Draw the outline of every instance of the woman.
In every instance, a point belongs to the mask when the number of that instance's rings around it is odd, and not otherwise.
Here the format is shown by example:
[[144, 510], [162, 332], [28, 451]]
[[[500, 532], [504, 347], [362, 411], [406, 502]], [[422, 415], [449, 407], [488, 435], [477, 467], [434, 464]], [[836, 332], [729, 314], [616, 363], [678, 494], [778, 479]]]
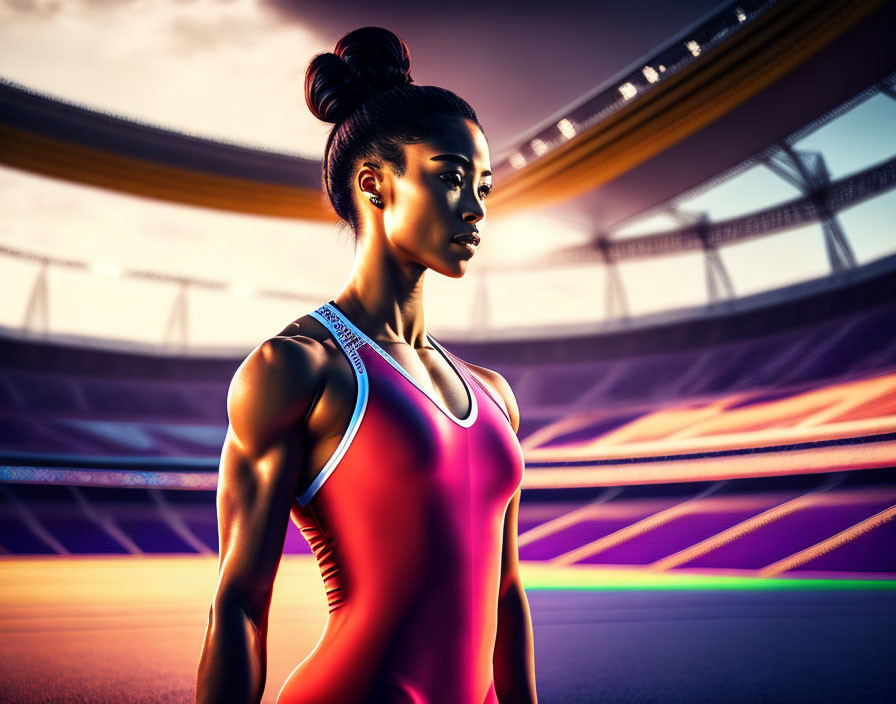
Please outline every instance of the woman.
[[404, 702], [465, 704], [536, 702], [531, 612], [519, 578], [516, 527], [524, 460], [517, 437], [519, 411], [508, 383], [496, 372], [459, 360], [424, 331], [423, 282], [427, 269], [455, 278], [463, 276], [477, 245], [491, 179], [487, 141], [471, 107], [447, 89], [411, 85], [409, 49], [395, 34], [369, 26], [343, 36], [334, 52], [315, 56], [306, 73], [306, 101], [317, 118], [334, 123], [323, 159], [323, 179], [332, 207], [355, 235], [356, 256], [350, 280], [336, 297], [253, 350], [235, 373], [228, 396], [229, 427], [220, 465], [218, 507], [221, 553], [219, 577], [198, 673], [196, 701], [258, 702], [264, 689], [267, 622], [272, 589], [290, 515], [309, 542], [319, 563], [329, 602], [329, 619], [320, 641], [283, 684], [278, 703]]

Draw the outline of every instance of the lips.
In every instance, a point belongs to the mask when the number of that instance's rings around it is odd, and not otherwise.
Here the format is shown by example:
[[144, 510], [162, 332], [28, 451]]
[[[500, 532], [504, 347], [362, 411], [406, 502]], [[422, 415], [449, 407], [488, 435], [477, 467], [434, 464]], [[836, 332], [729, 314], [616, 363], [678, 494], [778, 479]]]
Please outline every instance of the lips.
[[465, 234], [458, 235], [452, 238], [452, 241], [457, 243], [464, 244], [468, 243], [478, 247], [480, 240], [477, 234], [473, 233], [463, 233]]

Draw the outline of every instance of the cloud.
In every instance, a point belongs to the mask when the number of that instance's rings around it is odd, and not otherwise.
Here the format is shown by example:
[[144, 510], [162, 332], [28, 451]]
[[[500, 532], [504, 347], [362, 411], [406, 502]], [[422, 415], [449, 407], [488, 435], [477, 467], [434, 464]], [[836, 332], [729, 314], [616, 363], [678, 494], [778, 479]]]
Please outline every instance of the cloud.
[[0, 19], [5, 21], [18, 18], [29, 18], [33, 17], [40, 18], [52, 17], [59, 13], [62, 8], [62, 3], [58, 0], [4, 0], [0, 5]]
[[225, 50], [236, 46], [245, 47], [248, 43], [249, 47], [260, 40], [261, 32], [268, 30], [267, 23], [259, 24], [243, 16], [229, 15], [221, 15], [213, 18], [193, 16], [174, 16], [169, 19], [165, 27], [166, 43], [172, 52], [181, 56], [209, 50]]

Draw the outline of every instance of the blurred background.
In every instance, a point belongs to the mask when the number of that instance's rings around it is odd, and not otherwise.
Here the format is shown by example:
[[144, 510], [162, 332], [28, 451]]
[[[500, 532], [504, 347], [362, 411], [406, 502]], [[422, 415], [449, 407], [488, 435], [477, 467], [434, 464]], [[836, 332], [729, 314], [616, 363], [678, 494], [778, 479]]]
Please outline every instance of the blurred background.
[[[189, 701], [217, 569], [215, 494], [229, 379], [251, 349], [338, 293], [350, 273], [354, 250], [321, 193], [320, 162], [329, 127], [310, 116], [302, 91], [309, 60], [354, 28], [377, 24], [398, 33], [411, 49], [414, 83], [448, 87], [472, 104], [486, 130], [494, 176], [482, 244], [462, 280], [429, 275], [426, 286], [427, 327], [454, 354], [504, 374], [518, 399], [526, 467], [519, 521], [520, 558], [533, 617], [540, 702], [895, 701], [892, 628], [896, 623], [896, 89], [896, 3], [879, 1], [601, 2], [424, 5], [284, 0], [3, 0], [0, 4], [0, 554], [1, 700], [12, 701]], [[323, 587], [309, 546], [290, 525], [272, 610], [266, 702], [315, 644], [327, 618]]]

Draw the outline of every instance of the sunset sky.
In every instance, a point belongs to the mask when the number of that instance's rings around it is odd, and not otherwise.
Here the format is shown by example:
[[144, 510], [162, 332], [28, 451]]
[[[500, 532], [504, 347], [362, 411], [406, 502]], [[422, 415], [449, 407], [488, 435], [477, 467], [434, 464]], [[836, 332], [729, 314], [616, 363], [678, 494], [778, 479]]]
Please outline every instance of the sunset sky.
[[[307, 63], [315, 54], [333, 49], [332, 31], [324, 35], [276, 2], [182, 0], [177, 2], [1, 0], [0, 5], [0, 77], [86, 107], [203, 137], [320, 159], [329, 126], [310, 116], [301, 87]], [[334, 228], [299, 221], [239, 215], [150, 201], [0, 167], [0, 244], [31, 253], [289, 291], [307, 295], [309, 300], [288, 302], [199, 291], [191, 293], [190, 337], [197, 345], [251, 347], [318, 303], [336, 295], [349, 274], [353, 255], [350, 243], [338, 240]], [[159, 343], [177, 291], [170, 285], [50, 268], [50, 329], [55, 332]], [[482, 223], [483, 244], [461, 281], [430, 273], [427, 278], [427, 315], [435, 334], [468, 328], [480, 278], [490, 264], [532, 260], [559, 247], [587, 241], [589, 234], [530, 212]], [[552, 271], [491, 274], [489, 299], [495, 328], [597, 322], [604, 318], [604, 270], [595, 266]], [[721, 254], [739, 296], [822, 275], [829, 271], [819, 225], [723, 248]], [[879, 94], [801, 141], [797, 148], [823, 151], [832, 178], [839, 178], [896, 154], [896, 102]], [[702, 256], [689, 254], [644, 262], [623, 263], [620, 268], [633, 314], [703, 303], [706, 296]], [[795, 189], [763, 167], [756, 167], [682, 205], [683, 209], [725, 219], [799, 196]], [[861, 264], [896, 251], [896, 193], [891, 192], [842, 213], [839, 219]], [[31, 262], [0, 255], [0, 325], [20, 326], [38, 267]], [[542, 107], [491, 137], [492, 161], [504, 156], [521, 132], [577, 97], [571, 93], [560, 103]], [[656, 216], [615, 233], [618, 237], [675, 228], [673, 220]], [[636, 47], [592, 85], [581, 85], [580, 96], [657, 44], [651, 36], [652, 46]], [[444, 79], [422, 61], [415, 82], [437, 84]], [[499, 103], [487, 103], [480, 117], [488, 130], [488, 114], [501, 108]], [[508, 100], [526, 100], [525, 95], [508, 94]]]

